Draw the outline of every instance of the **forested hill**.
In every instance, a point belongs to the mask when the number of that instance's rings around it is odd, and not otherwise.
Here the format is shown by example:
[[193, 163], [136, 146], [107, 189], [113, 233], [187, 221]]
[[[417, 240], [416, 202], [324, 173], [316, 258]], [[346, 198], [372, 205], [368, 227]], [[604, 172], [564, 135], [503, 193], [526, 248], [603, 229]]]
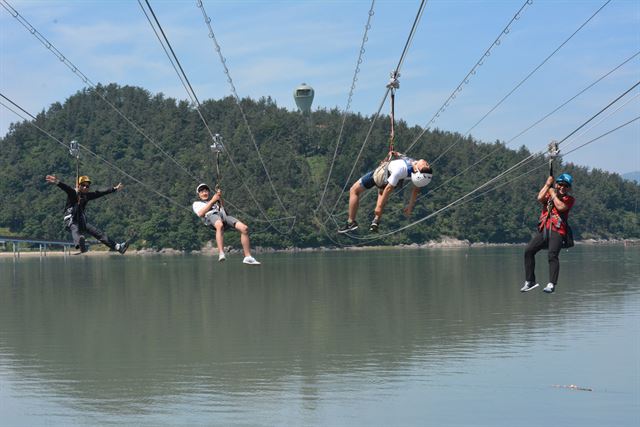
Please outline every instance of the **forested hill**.
[[[105, 163], [82, 151], [80, 173], [91, 177], [94, 187], [102, 188], [122, 182], [125, 190], [89, 203], [88, 220], [118, 239], [133, 238], [135, 247], [197, 249], [214, 236], [190, 210], [198, 182], [214, 182], [215, 166], [210, 148], [211, 140], [196, 111], [189, 104], [149, 93], [141, 88], [110, 85], [96, 88], [146, 134], [146, 138], [96, 94], [95, 90], [84, 90], [38, 114], [35, 124], [66, 144], [74, 139], [110, 163]], [[242, 100], [242, 106], [276, 192], [272, 188], [234, 98], [204, 102], [202, 112], [214, 133], [222, 134], [227, 152], [221, 156], [222, 186], [230, 213], [251, 225], [253, 245], [275, 247], [312, 247], [362, 243], [335, 233], [336, 226], [328, 212], [334, 211], [340, 224], [346, 220], [347, 194], [335, 202], [352, 168], [356, 167], [350, 183], [375, 166], [387, 152], [390, 123], [388, 116], [377, 119], [359, 161], [355, 162], [373, 118], [348, 114], [326, 196], [317, 209], [344, 116], [337, 110], [313, 112], [310, 118], [279, 108], [270, 99]], [[61, 226], [65, 193], [44, 181], [45, 174], [54, 174], [71, 185], [75, 177], [75, 162], [67, 149], [27, 122], [14, 124], [0, 143], [0, 224], [1, 232], [36, 238], [69, 238]], [[500, 180], [499, 185], [540, 165], [538, 169], [482, 196], [447, 210], [402, 232], [368, 244], [419, 243], [444, 236], [487, 242], [526, 242], [536, 224], [539, 208], [535, 198], [547, 175], [543, 160], [538, 160]], [[386, 208], [380, 232], [391, 231], [440, 209], [531, 154], [525, 147], [514, 150], [499, 142], [484, 143], [445, 131], [436, 130], [426, 133], [408, 154], [415, 158], [435, 159], [457, 140], [457, 144], [434, 165], [435, 174], [426, 197], [420, 199], [410, 220], [404, 217], [401, 210], [409, 191], [394, 195]], [[576, 202], [570, 219], [577, 238], [640, 238], [637, 208], [640, 186], [615, 174], [566, 164], [555, 168], [573, 174]], [[402, 152], [423, 130], [400, 122], [396, 124], [396, 148]], [[357, 218], [362, 225], [358, 237], [367, 237], [375, 198], [373, 193], [364, 199]], [[494, 153], [442, 187], [438, 187], [490, 153]], [[227, 233], [227, 242], [237, 244], [237, 233]]]

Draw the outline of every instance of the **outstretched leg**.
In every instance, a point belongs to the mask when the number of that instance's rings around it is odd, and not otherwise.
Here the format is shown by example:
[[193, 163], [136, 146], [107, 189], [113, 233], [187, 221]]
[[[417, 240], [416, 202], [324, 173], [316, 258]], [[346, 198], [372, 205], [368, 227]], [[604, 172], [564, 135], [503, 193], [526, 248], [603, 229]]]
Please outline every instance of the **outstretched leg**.
[[92, 225], [87, 223], [86, 228], [87, 232], [97, 239], [102, 243], [107, 246], [112, 250], [116, 250], [116, 242], [109, 238], [106, 233]]

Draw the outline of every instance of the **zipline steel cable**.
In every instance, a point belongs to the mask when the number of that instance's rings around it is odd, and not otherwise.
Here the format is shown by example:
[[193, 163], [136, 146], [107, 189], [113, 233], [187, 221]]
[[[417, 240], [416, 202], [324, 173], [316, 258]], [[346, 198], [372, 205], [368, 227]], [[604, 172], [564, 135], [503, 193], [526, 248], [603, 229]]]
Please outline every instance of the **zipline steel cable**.
[[[545, 120], [554, 114], [579, 96], [613, 73], [639, 55], [640, 55], [640, 51], [638, 51], [611, 70], [606, 73], [555, 108], [520, 132], [506, 142], [505, 146], [510, 145], [515, 140]], [[429, 191], [428, 195], [433, 193], [450, 182], [454, 179], [464, 174], [483, 161], [497, 152], [501, 148], [496, 146], [496, 148], [454, 176], [448, 179], [437, 187]]]
[[131, 120], [99, 91], [96, 85], [69, 60], [45, 37], [5, 0], [0, 0], [3, 7], [14, 18], [22, 25], [46, 48], [50, 51], [66, 66], [86, 84], [93, 88], [96, 94], [125, 120], [132, 126], [148, 141], [158, 149], [168, 158], [189, 176], [198, 181], [199, 179], [167, 152], [150, 137], [144, 131], [144, 130]]
[[[129, 178], [133, 181], [139, 184], [177, 206], [188, 211], [192, 211], [173, 199], [160, 192], [153, 186], [146, 184], [137, 178], [133, 176], [83, 145], [78, 143], [79, 147], [86, 152], [103, 162], [116, 171]], [[1, 101], [0, 102], [4, 107], [11, 111], [19, 117], [28, 122], [32, 126], [68, 150], [70, 149], [70, 145], [66, 144], [46, 130], [36, 124], [37, 118], [0, 92], [0, 96], [33, 120], [31, 121], [15, 110]]]
[[[509, 33], [512, 22], [520, 19], [521, 13], [524, 8], [532, 2], [527, 0], [494, 42], [487, 50], [461, 83], [438, 111], [415, 139], [406, 151], [412, 149], [422, 136], [427, 132], [429, 124], [444, 111], [443, 107], [447, 107], [451, 100], [455, 99], [456, 92], [461, 91], [462, 85], [468, 83], [467, 78], [471, 75], [475, 75], [475, 71], [477, 67], [483, 65], [484, 59], [488, 57], [487, 53], [490, 52], [494, 45], [500, 44], [499, 40], [505, 32]], [[510, 96], [536, 72], [567, 43], [608, 4], [612, 0], [608, 0], [601, 6], [549, 55], [539, 64], [508, 93], [464, 134], [467, 135], [479, 124]], [[434, 160], [430, 163], [434, 164], [446, 153], [463, 139], [462, 135], [451, 144]], [[464, 173], [480, 161], [476, 163], [448, 180], [447, 183]], [[521, 132], [521, 135], [537, 124], [537, 122]], [[429, 191], [429, 195], [444, 185], [444, 183], [439, 185], [436, 189]], [[616, 69], [633, 58], [635, 55], [616, 68]], [[494, 153], [493, 152], [483, 158], [483, 159]], [[539, 121], [545, 120], [547, 116]], [[423, 199], [423, 195], [418, 199]], [[517, 137], [514, 137], [510, 142]]]
[[[386, 90], [377, 111], [374, 116], [365, 138], [355, 159], [353, 165], [342, 189], [339, 194], [333, 207], [328, 213], [328, 217], [332, 217], [334, 211], [335, 211], [340, 200], [350, 182], [353, 173], [371, 134], [376, 121], [379, 116], [382, 109], [391, 90], [391, 86], [387, 86]], [[397, 65], [391, 76], [398, 77], [402, 65], [405, 59], [424, 11], [427, 1], [428, 0], [422, 0], [413, 23]]]
[[357, 78], [360, 71], [360, 65], [362, 64], [365, 51], [364, 47], [366, 42], [368, 41], [368, 32], [371, 27], [371, 21], [374, 13], [375, 0], [372, 0], [368, 14], [368, 18], [366, 24], [360, 47], [359, 53], [354, 72], [350, 89], [339, 132], [336, 142], [335, 148], [324, 187], [315, 211], [317, 213], [324, 200], [328, 187], [329, 182], [333, 169], [346, 121], [348, 112], [350, 108], [354, 91], [356, 86]]
[[[213, 141], [216, 141], [215, 135], [208, 124], [201, 111], [202, 106], [180, 62], [148, 0], [145, 0], [146, 5], [154, 19], [155, 27], [141, 0], [137, 0], [140, 6], [163, 49], [184, 87], [208, 133]], [[240, 171], [232, 155], [226, 148], [221, 139], [217, 141], [227, 153], [231, 164], [238, 175], [242, 184], [264, 218], [273, 228], [276, 231], [283, 234], [272, 222], [277, 220], [271, 220], [257, 200], [250, 188], [242, 178], [243, 174]], [[286, 217], [283, 219], [290, 219], [293, 217]], [[161, 35], [157, 32], [160, 31]]]
[[[358, 239], [354, 236], [350, 236], [359, 240], [365, 240], [369, 241], [378, 240], [382, 238], [399, 232], [416, 225], [455, 205], [501, 178], [513, 170], [540, 156], [544, 151], [534, 153], [484, 183], [475, 189], [462, 196], [444, 207], [429, 215], [392, 231], [369, 238], [360, 238]], [[558, 146], [570, 138], [605, 111], [634, 89], [640, 85], [640, 80], [608, 104], [558, 142]], [[635, 120], [635, 119], [622, 126], [623, 127]], [[620, 128], [619, 126], [616, 130]]]
[[[466, 200], [458, 205], [463, 205], [487, 194], [511, 183], [535, 171], [547, 166], [547, 162], [543, 162], [542, 164], [530, 170], [499, 184], [494, 187], [474, 196], [473, 198]], [[634, 118], [586, 142], [563, 154], [563, 158], [582, 148], [607, 136], [631, 124], [636, 121], [640, 120], [640, 115]]]
[[502, 38], [510, 33], [512, 25], [521, 18], [522, 14], [526, 8], [532, 4], [534, 0], [526, 0], [491, 44], [483, 53], [475, 64], [443, 103], [426, 125], [425, 125], [423, 130], [408, 147], [404, 152], [409, 152], [413, 147], [427, 131], [432, 123], [448, 108], [451, 102], [456, 99], [458, 93], [462, 92], [464, 86], [468, 85], [471, 78], [477, 74], [479, 68], [483, 65], [485, 60], [490, 57], [493, 49], [502, 43]]
[[207, 25], [209, 32], [209, 36], [214, 44], [214, 48], [218, 55], [222, 65], [233, 95], [246, 127], [249, 135], [266, 175], [272, 190], [280, 206], [287, 216], [289, 211], [286, 209], [274, 184], [267, 168], [265, 164], [243, 108], [242, 109], [241, 101], [232, 79], [224, 57], [221, 52], [221, 48], [214, 33], [211, 23], [211, 19], [208, 15], [201, 0], [197, 0], [196, 5], [201, 11], [206, 25]]
[[[445, 110], [463, 89], [464, 86], [469, 84], [471, 77], [477, 74], [478, 68], [483, 65], [485, 60], [490, 56], [493, 49], [498, 46], [501, 45], [503, 37], [511, 32], [512, 25], [517, 21], [519, 21], [526, 7], [532, 4], [534, 0], [526, 0], [516, 12], [509, 22], [500, 32], [496, 38], [484, 52], [476, 63], [453, 91], [434, 115], [431, 120], [427, 123], [422, 131], [415, 139], [405, 152], [408, 152], [413, 147], [428, 130], [431, 123], [433, 123]], [[332, 214], [331, 219], [337, 224]]]
[[[482, 122], [505, 101], [514, 93], [545, 64], [558, 52], [579, 32], [612, 1], [608, 0], [601, 6], [552, 52], [540, 63], [522, 79], [488, 111], [474, 124], [465, 132], [465, 135], [469, 135], [471, 131], [477, 127]], [[430, 163], [434, 164], [463, 139], [459, 138], [451, 144], [440, 154]]]

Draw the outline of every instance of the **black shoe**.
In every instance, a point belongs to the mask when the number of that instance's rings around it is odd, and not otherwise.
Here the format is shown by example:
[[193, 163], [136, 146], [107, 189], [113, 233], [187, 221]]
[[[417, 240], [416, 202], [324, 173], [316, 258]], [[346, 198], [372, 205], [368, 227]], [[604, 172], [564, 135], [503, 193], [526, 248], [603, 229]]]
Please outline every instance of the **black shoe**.
[[124, 242], [116, 244], [115, 248], [119, 253], [124, 255], [128, 248], [129, 244], [127, 241]]
[[358, 225], [356, 221], [350, 221], [352, 222], [347, 222], [346, 225], [338, 229], [338, 233], [342, 233], [341, 234], [350, 232], [355, 230], [358, 229]]
[[379, 225], [376, 221], [372, 222], [369, 228], [369, 231], [375, 233], [377, 233], [379, 230]]
[[86, 245], [86, 240], [84, 236], [80, 236], [79, 241], [79, 246], [78, 244], [81, 253], [85, 253], [89, 250], [88, 249]]

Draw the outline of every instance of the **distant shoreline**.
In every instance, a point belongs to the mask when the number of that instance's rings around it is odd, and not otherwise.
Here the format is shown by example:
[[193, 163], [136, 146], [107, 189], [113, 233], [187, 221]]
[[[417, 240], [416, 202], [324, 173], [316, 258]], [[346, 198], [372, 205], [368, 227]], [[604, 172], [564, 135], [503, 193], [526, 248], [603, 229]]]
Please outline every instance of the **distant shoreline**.
[[[262, 247], [257, 247], [252, 250], [257, 254], [274, 253], [328, 252], [333, 251], [397, 250], [412, 249], [455, 249], [497, 247], [523, 246], [527, 243], [472, 243], [467, 240], [461, 240], [450, 238], [444, 238], [437, 241], [431, 241], [421, 244], [415, 243], [390, 246], [356, 246], [334, 247], [300, 248], [292, 248], [278, 249]], [[169, 248], [157, 250], [152, 249], [130, 250], [124, 256], [179, 255], [191, 254], [196, 255], [217, 256], [218, 250], [211, 247], [206, 247], [200, 250], [188, 252]], [[577, 246], [594, 246], [607, 245], [640, 246], [640, 239], [587, 239], [575, 242]], [[61, 257], [65, 255], [62, 250], [47, 250], [46, 255], [38, 250], [29, 251], [21, 250], [20, 257]], [[89, 251], [81, 256], [123, 256], [118, 253], [104, 250]], [[13, 251], [0, 252], [0, 258], [9, 258], [14, 257]], [[226, 253], [238, 253], [242, 251], [238, 248], [228, 248]], [[73, 257], [80, 256], [73, 252], [67, 256]]]

